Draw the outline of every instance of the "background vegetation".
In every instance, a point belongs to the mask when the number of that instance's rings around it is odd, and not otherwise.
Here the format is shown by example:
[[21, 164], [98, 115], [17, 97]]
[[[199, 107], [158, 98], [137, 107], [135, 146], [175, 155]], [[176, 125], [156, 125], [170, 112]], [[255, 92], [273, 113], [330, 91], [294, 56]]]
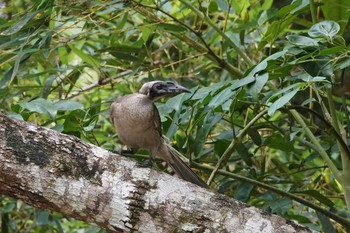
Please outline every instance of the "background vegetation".
[[[120, 148], [117, 138], [109, 120], [109, 106], [117, 97], [137, 91], [144, 82], [156, 79], [174, 80], [191, 89], [193, 94], [180, 95], [158, 104], [162, 118], [164, 135], [175, 147], [189, 158], [199, 175], [211, 184], [211, 189], [275, 214], [325, 232], [340, 232], [350, 228], [349, 212], [350, 206], [350, 150], [348, 145], [350, 124], [348, 105], [350, 86], [347, 68], [350, 64], [349, 48], [350, 36], [349, 24], [350, 4], [347, 0], [300, 0], [292, 1], [224, 0], [210, 1], [202, 0], [158, 1], [154, 0], [126, 1], [83, 0], [79, 1], [49, 0], [10, 0], [1, 3], [0, 34], [0, 109], [7, 115], [35, 123], [79, 138], [107, 149]], [[48, 211], [35, 209], [15, 200], [0, 196], [2, 232], [100, 232], [98, 228]], [[159, 162], [158, 169], [165, 169], [165, 165]], [[146, 155], [137, 155], [135, 159], [142, 159]]]

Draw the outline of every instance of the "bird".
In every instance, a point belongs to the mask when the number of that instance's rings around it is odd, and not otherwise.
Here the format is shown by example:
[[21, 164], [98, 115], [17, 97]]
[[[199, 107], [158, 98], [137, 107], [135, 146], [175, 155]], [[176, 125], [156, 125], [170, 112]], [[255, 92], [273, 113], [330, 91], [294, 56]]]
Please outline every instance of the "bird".
[[172, 81], [158, 81], [145, 82], [137, 93], [129, 94], [119, 98], [110, 105], [110, 119], [116, 129], [120, 141], [129, 149], [121, 153], [130, 152], [135, 153], [140, 149], [144, 149], [148, 150], [150, 154], [150, 158], [143, 163], [143, 166], [152, 166], [152, 161], [157, 157], [168, 163], [179, 177], [185, 180], [208, 189], [208, 185], [192, 171], [180, 157], [178, 152], [169, 144], [163, 139], [161, 120], [158, 110], [154, 102], [161, 98], [168, 97], [182, 93], [191, 93], [188, 89]]

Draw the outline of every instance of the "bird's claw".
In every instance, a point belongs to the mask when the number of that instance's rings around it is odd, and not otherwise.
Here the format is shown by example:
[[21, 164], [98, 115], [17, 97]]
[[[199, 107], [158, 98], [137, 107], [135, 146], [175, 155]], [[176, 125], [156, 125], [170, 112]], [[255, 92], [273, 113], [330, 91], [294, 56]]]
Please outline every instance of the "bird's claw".
[[144, 168], [148, 168], [152, 167], [153, 163], [152, 160], [148, 159], [146, 160], [145, 160], [141, 163], [138, 164], [138, 166]]
[[107, 150], [111, 153], [113, 153], [125, 156], [128, 156], [129, 154], [133, 154], [135, 153], [131, 150]]
[[109, 149], [108, 152], [116, 154], [120, 154], [119, 155], [121, 154], [121, 150], [113, 150]]

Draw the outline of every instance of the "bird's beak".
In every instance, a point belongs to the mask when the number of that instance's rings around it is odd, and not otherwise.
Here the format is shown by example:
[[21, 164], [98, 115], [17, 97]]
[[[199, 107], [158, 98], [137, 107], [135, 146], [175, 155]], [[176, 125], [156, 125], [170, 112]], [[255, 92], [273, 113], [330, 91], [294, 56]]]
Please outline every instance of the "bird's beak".
[[178, 94], [186, 92], [187, 93], [191, 93], [191, 91], [190, 91], [186, 88], [180, 85], [176, 84], [174, 85], [168, 85], [168, 92], [172, 94]]

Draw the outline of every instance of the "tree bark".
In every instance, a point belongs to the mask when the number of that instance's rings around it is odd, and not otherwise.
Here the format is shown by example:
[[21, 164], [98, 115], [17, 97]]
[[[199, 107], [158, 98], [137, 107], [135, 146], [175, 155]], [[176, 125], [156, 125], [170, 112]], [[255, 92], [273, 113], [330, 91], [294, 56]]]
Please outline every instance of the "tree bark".
[[53, 210], [84, 221], [95, 224], [111, 232], [238, 232], [312, 232], [306, 228], [275, 215], [268, 214], [228, 197], [202, 188], [167, 174], [146, 168], [139, 168], [136, 163], [124, 157], [116, 155], [98, 147], [81, 141], [76, 137], [65, 135], [43, 127], [39, 127], [29, 123], [12, 119], [0, 113], [0, 193], [23, 201], [35, 207]]

